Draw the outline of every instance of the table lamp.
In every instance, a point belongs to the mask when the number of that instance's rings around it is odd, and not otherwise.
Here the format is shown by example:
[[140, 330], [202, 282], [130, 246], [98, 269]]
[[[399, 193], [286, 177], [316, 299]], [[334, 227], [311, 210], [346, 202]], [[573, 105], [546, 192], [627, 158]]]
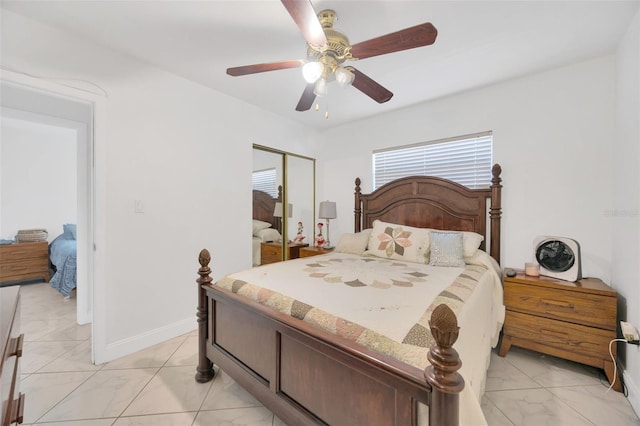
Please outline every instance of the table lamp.
[[336, 208], [336, 203], [331, 201], [322, 201], [319, 206], [319, 219], [326, 219], [326, 227], [327, 225], [326, 234], [326, 240], [323, 248], [331, 248], [330, 241], [330, 229], [329, 227], [330, 219], [334, 219], [337, 217]]

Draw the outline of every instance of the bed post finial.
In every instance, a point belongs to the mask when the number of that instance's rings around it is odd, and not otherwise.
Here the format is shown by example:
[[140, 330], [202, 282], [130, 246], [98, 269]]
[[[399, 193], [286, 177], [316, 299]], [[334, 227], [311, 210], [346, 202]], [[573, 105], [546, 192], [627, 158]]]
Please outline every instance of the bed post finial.
[[211, 255], [207, 249], [203, 249], [199, 254], [198, 260], [201, 266], [198, 271], [199, 278], [196, 280], [198, 284], [198, 296], [197, 317], [199, 337], [198, 360], [197, 372], [195, 377], [197, 382], [202, 383], [210, 381], [215, 375], [212, 362], [208, 359], [206, 353], [207, 331], [208, 304], [206, 290], [202, 287], [211, 283], [212, 279], [210, 276], [211, 270], [208, 265], [211, 259]]
[[441, 304], [433, 311], [429, 324], [431, 332], [436, 342], [430, 349], [428, 353], [429, 366], [427, 366], [424, 372], [425, 379], [432, 389], [432, 395], [429, 410], [429, 424], [434, 424], [446, 426], [457, 426], [459, 422], [459, 394], [464, 387], [464, 381], [462, 377], [457, 371], [462, 365], [457, 351], [452, 347], [458, 337], [459, 328], [455, 314], [447, 305]]
[[354, 219], [355, 220], [354, 227], [354, 232], [359, 232], [362, 230], [361, 225], [362, 225], [361, 218], [361, 202], [360, 198], [361, 192], [361, 181], [358, 176], [355, 180], [355, 190], [354, 194], [355, 196]]
[[501, 191], [502, 187], [501, 182], [502, 180], [500, 176], [502, 170], [500, 165], [497, 162], [492, 168], [491, 203], [490, 211], [491, 229], [491, 240], [490, 255], [500, 264], [501, 218]]

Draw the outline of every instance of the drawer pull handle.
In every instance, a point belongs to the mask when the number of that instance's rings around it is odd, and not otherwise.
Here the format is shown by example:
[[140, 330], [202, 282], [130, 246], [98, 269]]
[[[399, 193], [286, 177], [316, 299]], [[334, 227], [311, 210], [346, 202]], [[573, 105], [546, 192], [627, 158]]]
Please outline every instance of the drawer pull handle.
[[573, 309], [574, 307], [575, 306], [571, 303], [563, 301], [552, 300], [546, 299], [542, 299], [541, 301], [543, 304], [552, 306], [557, 307], [568, 308]]
[[25, 398], [25, 394], [21, 392], [19, 395], [18, 399], [13, 402], [12, 406], [12, 410], [11, 417], [12, 419], [10, 423], [13, 424], [13, 423], [22, 424], [23, 422], [24, 404]]
[[10, 343], [9, 352], [9, 356], [15, 356], [19, 358], [22, 356], [23, 345], [24, 339], [24, 334], [21, 334], [21, 335], [15, 338], [11, 339]]
[[569, 335], [566, 333], [553, 330], [543, 329], [540, 330], [541, 334], [544, 334], [557, 337], [568, 340]]

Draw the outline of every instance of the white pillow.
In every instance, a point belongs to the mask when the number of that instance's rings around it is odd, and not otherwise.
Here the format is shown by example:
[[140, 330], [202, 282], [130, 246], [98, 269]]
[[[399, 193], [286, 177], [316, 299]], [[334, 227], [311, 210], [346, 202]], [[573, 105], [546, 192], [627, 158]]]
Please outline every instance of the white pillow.
[[430, 238], [430, 259], [429, 264], [433, 266], [458, 267], [465, 267], [463, 243], [463, 234], [460, 232], [447, 232], [431, 231]]
[[259, 231], [268, 228], [272, 227], [271, 223], [253, 219], [253, 227], [252, 234], [255, 235]]
[[281, 234], [275, 229], [271, 228], [266, 228], [259, 231], [253, 235], [258, 238], [263, 242], [281, 242], [282, 238]]
[[402, 225], [383, 222], [376, 219], [373, 223], [373, 228], [370, 236], [367, 250], [365, 254], [387, 259], [404, 260], [402, 261], [427, 264], [430, 244], [429, 229], [418, 228]]
[[338, 243], [335, 248], [336, 252], [348, 253], [360, 255], [363, 255], [367, 247], [372, 229], [367, 229], [358, 233], [346, 233], [342, 235]]

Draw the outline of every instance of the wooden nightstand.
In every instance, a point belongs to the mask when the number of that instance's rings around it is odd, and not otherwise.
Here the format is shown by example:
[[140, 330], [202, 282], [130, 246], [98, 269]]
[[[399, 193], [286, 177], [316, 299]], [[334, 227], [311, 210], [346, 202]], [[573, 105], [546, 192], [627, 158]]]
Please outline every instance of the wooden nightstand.
[[309, 247], [301, 248], [299, 253], [299, 257], [303, 258], [305, 257], [309, 257], [324, 254], [332, 252], [334, 248], [333, 247], [329, 248], [316, 247], [312, 246], [313, 247]]
[[[271, 242], [267, 243], [261, 243], [261, 265], [279, 262], [283, 260], [282, 253], [282, 243], [276, 243]], [[295, 259], [299, 257], [299, 253], [301, 248], [308, 247], [308, 244], [288, 244], [288, 253], [289, 251], [288, 259]]]
[[45, 241], [41, 242], [26, 242], [3, 245], [0, 245], [0, 282], [16, 281], [20, 280], [42, 278], [48, 282], [49, 280], [49, 266], [48, 243]]
[[[614, 381], [614, 364], [609, 353], [609, 342], [617, 337], [617, 293], [599, 279], [595, 278], [587, 278], [574, 282], [569, 282], [542, 276], [538, 277], [527, 276], [519, 270], [516, 277], [504, 277], [504, 301], [506, 312], [502, 340], [499, 350], [499, 356], [505, 356], [512, 345], [529, 349], [603, 369], [610, 383]], [[620, 379], [616, 378], [614, 388], [618, 391], [622, 391]], [[611, 345], [611, 353], [616, 356], [616, 342]]]

